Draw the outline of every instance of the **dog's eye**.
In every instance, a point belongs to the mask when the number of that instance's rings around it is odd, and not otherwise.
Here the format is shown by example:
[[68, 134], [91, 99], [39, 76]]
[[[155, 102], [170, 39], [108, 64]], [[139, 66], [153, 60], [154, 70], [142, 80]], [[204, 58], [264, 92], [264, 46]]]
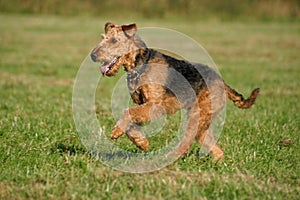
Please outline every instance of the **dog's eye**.
[[115, 43], [118, 41], [117, 39], [113, 38], [111, 38], [110, 42], [114, 44]]

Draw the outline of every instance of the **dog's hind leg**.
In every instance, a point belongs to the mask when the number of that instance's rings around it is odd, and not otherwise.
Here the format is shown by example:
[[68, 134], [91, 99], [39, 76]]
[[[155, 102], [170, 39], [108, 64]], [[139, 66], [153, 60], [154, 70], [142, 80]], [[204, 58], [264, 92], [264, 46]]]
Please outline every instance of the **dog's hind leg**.
[[198, 132], [195, 138], [195, 140], [207, 150], [213, 158], [214, 162], [215, 161], [223, 160], [221, 159], [225, 156], [223, 151], [217, 143], [212, 132], [212, 128], [211, 125], [213, 122], [214, 118], [218, 115], [222, 108], [224, 104], [224, 102], [222, 98], [215, 99], [211, 100], [212, 98], [211, 92], [209, 97], [208, 95], [208, 98], [202, 98], [198, 105], [199, 105], [200, 112]]
[[210, 128], [207, 129], [197, 134], [196, 138], [195, 138], [197, 142], [205, 148], [210, 153], [213, 158], [213, 161], [217, 161], [222, 160], [224, 156], [224, 152], [223, 151], [217, 143]]
[[186, 155], [196, 136], [198, 132], [199, 122], [199, 118], [200, 112], [197, 106], [194, 106], [190, 109], [188, 109], [188, 113], [187, 120], [186, 129], [184, 134], [180, 142], [176, 148], [171, 152], [166, 156], [168, 157], [181, 157]]

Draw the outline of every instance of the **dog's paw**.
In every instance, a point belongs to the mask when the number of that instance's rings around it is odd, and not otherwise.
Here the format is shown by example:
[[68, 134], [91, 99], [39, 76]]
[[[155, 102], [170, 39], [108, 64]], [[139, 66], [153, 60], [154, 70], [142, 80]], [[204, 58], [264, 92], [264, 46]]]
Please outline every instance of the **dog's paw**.
[[127, 132], [127, 135], [132, 142], [139, 148], [143, 151], [147, 151], [149, 147], [149, 142], [148, 140], [141, 131], [135, 129], [131, 129], [130, 132]]
[[149, 143], [148, 139], [144, 137], [145, 138], [134, 138], [133, 141], [137, 147], [141, 149], [143, 151], [147, 151], [149, 147]]
[[223, 151], [221, 151], [212, 155], [213, 159], [211, 160], [215, 163], [218, 164], [223, 162], [224, 158], [225, 155]]
[[115, 139], [119, 138], [123, 133], [124, 135], [124, 131], [117, 126], [116, 125], [112, 131], [111, 136], [110, 134], [111, 139]]

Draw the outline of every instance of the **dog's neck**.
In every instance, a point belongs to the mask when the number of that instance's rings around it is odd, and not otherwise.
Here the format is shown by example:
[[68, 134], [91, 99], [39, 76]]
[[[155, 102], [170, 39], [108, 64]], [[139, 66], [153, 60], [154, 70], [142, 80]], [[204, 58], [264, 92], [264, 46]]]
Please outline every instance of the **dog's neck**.
[[147, 64], [151, 58], [152, 58], [155, 51], [156, 50], [145, 48], [143, 49], [138, 49], [137, 51], [131, 52], [125, 55], [123, 65], [126, 72], [132, 72], [136, 71], [143, 65]]

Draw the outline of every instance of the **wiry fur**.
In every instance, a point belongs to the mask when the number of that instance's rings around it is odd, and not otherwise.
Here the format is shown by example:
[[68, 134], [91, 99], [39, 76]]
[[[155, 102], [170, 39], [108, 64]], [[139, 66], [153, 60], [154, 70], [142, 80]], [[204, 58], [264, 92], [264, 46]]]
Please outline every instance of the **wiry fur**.
[[111, 138], [116, 139], [125, 133], [136, 146], [145, 151], [149, 146], [149, 141], [141, 131], [140, 126], [143, 122], [151, 121], [165, 114], [171, 115], [181, 109], [187, 109], [188, 113], [188, 122], [186, 132], [180, 145], [175, 153], [178, 155], [184, 154], [188, 149], [193, 139], [197, 141], [209, 151], [215, 160], [221, 159], [224, 155], [223, 151], [216, 142], [211, 131], [210, 126], [214, 117], [219, 113], [224, 106], [228, 98], [233, 101], [236, 106], [240, 108], [249, 108], [254, 104], [255, 100], [259, 93], [259, 88], [253, 90], [251, 96], [247, 99], [226, 84], [217, 73], [207, 66], [176, 59], [152, 49], [148, 49], [145, 44], [136, 34], [137, 29], [135, 24], [125, 25], [119, 26], [108, 22], [105, 26], [105, 32], [99, 45], [92, 51], [91, 56], [95, 62], [106, 62], [101, 68], [103, 75], [112, 76], [116, 74], [122, 65], [127, 73], [127, 82], [130, 94], [136, 106], [126, 109], [112, 131]]

